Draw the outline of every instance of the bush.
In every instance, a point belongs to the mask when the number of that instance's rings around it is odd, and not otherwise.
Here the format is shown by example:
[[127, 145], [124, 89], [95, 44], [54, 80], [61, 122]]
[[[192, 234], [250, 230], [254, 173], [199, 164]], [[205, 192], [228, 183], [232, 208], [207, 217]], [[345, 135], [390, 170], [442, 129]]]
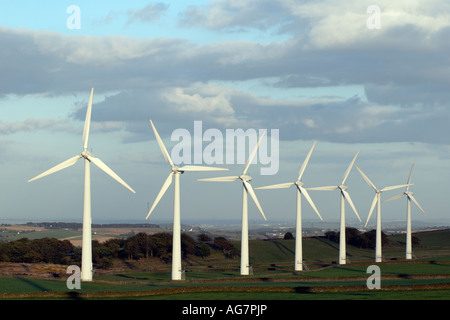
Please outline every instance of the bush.
[[289, 240], [294, 239], [294, 237], [292, 233], [291, 232], [287, 232], [284, 236], [284, 240]]

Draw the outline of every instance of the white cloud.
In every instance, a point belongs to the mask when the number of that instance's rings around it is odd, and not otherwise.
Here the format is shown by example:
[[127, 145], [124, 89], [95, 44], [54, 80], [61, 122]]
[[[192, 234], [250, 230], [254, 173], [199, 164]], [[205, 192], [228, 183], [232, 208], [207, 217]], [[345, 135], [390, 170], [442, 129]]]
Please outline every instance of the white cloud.
[[217, 95], [209, 97], [203, 97], [197, 93], [192, 95], [186, 94], [182, 88], [175, 88], [162, 94], [165, 99], [170, 103], [176, 104], [178, 109], [182, 112], [199, 112], [214, 113], [220, 116], [223, 115], [232, 115], [234, 111], [224, 93], [220, 93]]

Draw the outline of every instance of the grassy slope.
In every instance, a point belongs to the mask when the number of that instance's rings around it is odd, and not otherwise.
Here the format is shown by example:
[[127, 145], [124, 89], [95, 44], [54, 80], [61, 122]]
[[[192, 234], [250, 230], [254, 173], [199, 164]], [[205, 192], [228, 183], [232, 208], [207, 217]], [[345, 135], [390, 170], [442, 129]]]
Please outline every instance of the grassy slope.
[[[295, 247], [295, 240], [281, 240], [259, 241], [254, 240], [249, 242], [250, 262], [255, 265], [262, 264], [268, 264], [293, 263]], [[413, 252], [416, 254], [417, 258], [426, 257], [450, 256], [450, 229], [417, 233], [413, 234], [420, 239], [420, 245], [417, 247], [413, 247]], [[322, 237], [314, 237], [310, 238], [303, 238], [303, 260], [307, 263], [331, 263], [337, 261], [339, 252], [339, 244], [328, 240]], [[403, 259], [405, 255], [405, 235], [397, 235], [393, 236], [389, 236], [390, 243], [383, 247], [383, 254], [386, 260], [397, 259]], [[347, 244], [347, 254], [351, 262], [356, 261], [369, 261], [374, 259], [375, 249], [361, 249]], [[235, 243], [236, 247], [240, 250], [240, 243]]]

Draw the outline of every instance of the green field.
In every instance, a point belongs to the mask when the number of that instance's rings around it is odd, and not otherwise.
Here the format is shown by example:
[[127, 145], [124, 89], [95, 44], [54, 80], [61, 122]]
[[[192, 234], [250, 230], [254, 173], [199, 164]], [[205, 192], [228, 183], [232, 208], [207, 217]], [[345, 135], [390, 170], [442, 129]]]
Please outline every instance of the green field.
[[271, 300], [304, 299], [450, 299], [450, 263], [417, 262], [415, 263], [390, 263], [380, 264], [382, 290], [370, 290], [366, 289], [367, 265], [351, 265], [330, 267], [319, 270], [296, 273], [281, 271], [259, 271], [251, 276], [242, 277], [236, 272], [186, 272], [186, 281], [174, 282], [170, 281], [170, 272], [130, 272], [96, 276], [93, 283], [82, 283], [82, 290], [67, 290], [65, 279], [57, 280], [45, 280], [41, 279], [0, 277], [0, 297], [7, 299], [29, 298], [88, 299], [188, 299], [192, 300], [199, 299], [215, 300], [228, 299], [267, 299]]
[[[183, 262], [185, 273], [185, 281], [170, 281], [170, 263], [154, 268], [153, 260], [120, 262], [121, 268], [107, 272], [96, 272], [92, 283], [82, 283], [82, 290], [68, 290], [66, 284], [67, 275], [61, 273], [55, 280], [38, 276], [28, 276], [0, 277], [0, 299], [64, 299], [201, 300], [381, 300], [395, 300], [399, 299], [418, 300], [437, 299], [450, 300], [450, 229], [415, 234], [420, 240], [420, 246], [413, 249], [416, 257], [413, 261], [404, 261], [404, 236], [390, 236], [390, 245], [383, 247], [385, 262], [377, 264], [381, 272], [381, 290], [369, 290], [366, 285], [367, 278], [371, 275], [366, 272], [368, 266], [374, 264], [374, 250], [346, 246], [350, 263], [343, 266], [336, 265], [339, 245], [322, 237], [304, 238], [303, 245], [303, 254], [307, 269], [301, 272], [293, 273], [294, 240], [250, 240], [250, 258], [254, 273], [249, 276], [239, 276], [239, 257], [230, 259], [217, 252], [205, 259], [191, 257]], [[239, 249], [240, 243], [235, 241], [234, 245]]]

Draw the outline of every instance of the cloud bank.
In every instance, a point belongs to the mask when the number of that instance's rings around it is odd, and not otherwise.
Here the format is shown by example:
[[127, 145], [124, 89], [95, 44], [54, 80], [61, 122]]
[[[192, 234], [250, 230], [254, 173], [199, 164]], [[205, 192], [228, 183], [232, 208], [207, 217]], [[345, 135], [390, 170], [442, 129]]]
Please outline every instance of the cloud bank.
[[[421, 142], [449, 144], [450, 140], [448, 125], [450, 118], [449, 105], [450, 65], [448, 59], [450, 32], [450, 5], [442, 1], [378, 1], [381, 12], [381, 30], [371, 30], [365, 25], [369, 15], [366, 10], [371, 3], [364, 1], [248, 1], [212, 1], [204, 6], [193, 6], [179, 14], [179, 25], [185, 28], [204, 29], [219, 33], [241, 33], [278, 34], [288, 37], [281, 41], [221, 41], [201, 45], [192, 40], [173, 38], [154, 38], [142, 39], [119, 36], [104, 37], [64, 35], [54, 32], [0, 27], [0, 65], [3, 75], [0, 79], [0, 96], [11, 94], [21, 95], [42, 93], [54, 95], [64, 95], [76, 92], [88, 92], [92, 86], [99, 92], [118, 92], [95, 106], [93, 116], [98, 123], [114, 123], [117, 129], [129, 131], [128, 142], [149, 138], [148, 118], [163, 123], [161, 131], [166, 134], [195, 120], [202, 120], [205, 125], [217, 128], [280, 128], [280, 139], [318, 139], [326, 141], [348, 143], [371, 142]], [[128, 24], [138, 21], [149, 23], [160, 18], [169, 7], [159, 2], [128, 13]], [[357, 93], [349, 97], [331, 95], [315, 96], [301, 96], [301, 90], [342, 87], [355, 86], [363, 88], [364, 97]], [[17, 130], [11, 125], [1, 124], [2, 132], [45, 128], [48, 124], [41, 120], [30, 120]], [[273, 89], [291, 94], [299, 90], [298, 97], [287, 99], [271, 96], [268, 92]], [[82, 108], [72, 112], [71, 119], [83, 121], [86, 109]], [[252, 90], [240, 85], [253, 80], [261, 84], [260, 90]]]

